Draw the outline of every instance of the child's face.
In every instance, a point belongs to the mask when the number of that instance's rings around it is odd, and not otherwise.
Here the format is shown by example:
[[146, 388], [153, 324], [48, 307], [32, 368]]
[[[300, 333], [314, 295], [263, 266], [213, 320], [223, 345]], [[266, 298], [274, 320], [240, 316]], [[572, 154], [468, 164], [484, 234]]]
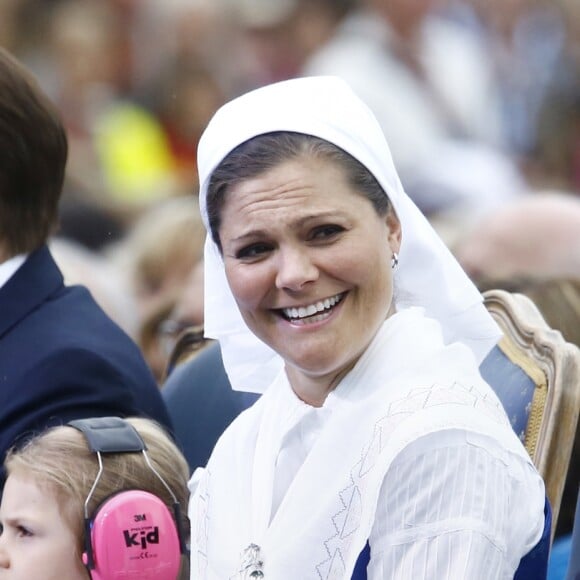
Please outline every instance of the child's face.
[[31, 476], [23, 473], [12, 473], [7, 479], [0, 506], [0, 580], [87, 580], [89, 576], [81, 561], [76, 549], [78, 540], [60, 512], [59, 505], [54, 495], [48, 489], [39, 486]]

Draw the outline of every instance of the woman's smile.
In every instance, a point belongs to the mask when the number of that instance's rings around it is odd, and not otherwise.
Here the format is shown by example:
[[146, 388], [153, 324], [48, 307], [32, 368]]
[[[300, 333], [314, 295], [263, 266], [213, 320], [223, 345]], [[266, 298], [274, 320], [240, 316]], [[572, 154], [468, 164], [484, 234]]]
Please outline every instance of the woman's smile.
[[344, 292], [327, 298], [317, 301], [306, 306], [288, 307], [277, 310], [284, 319], [296, 325], [308, 325], [328, 319], [334, 311], [336, 306], [340, 303], [347, 293]]

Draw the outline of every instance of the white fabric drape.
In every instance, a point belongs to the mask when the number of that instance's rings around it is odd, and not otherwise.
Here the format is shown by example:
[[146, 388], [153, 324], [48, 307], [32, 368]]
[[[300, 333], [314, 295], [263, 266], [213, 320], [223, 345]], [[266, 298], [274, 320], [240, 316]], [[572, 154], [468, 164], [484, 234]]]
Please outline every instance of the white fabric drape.
[[319, 409], [310, 408], [295, 397], [283, 371], [259, 401], [234, 422], [219, 441], [205, 470], [198, 470], [191, 481], [190, 517], [192, 524], [191, 579], [204, 580], [238, 578], [241, 551], [252, 543], [260, 546], [266, 580], [348, 580], [359, 553], [369, 538], [372, 556], [368, 580], [412, 578], [420, 580], [465, 578], [487, 580], [490, 565], [500, 572], [493, 578], [511, 578], [521, 558], [539, 540], [543, 527], [544, 486], [511, 427], [499, 400], [479, 375], [472, 353], [463, 344], [444, 346], [438, 322], [425, 318], [421, 309], [410, 308], [388, 318], [361, 359]]
[[[333, 143], [349, 153], [366, 166], [377, 179], [391, 200], [402, 225], [402, 240], [395, 280], [397, 309], [420, 305], [428, 315], [441, 323], [446, 342], [460, 341], [469, 346], [480, 363], [500, 336], [499, 330], [483, 306], [481, 296], [425, 218], [404, 191], [392, 161], [388, 145], [375, 118], [368, 108], [341, 79], [333, 77], [310, 77], [286, 81], [264, 87], [237, 98], [221, 108], [210, 122], [200, 141], [198, 152], [201, 212], [207, 226], [206, 199], [207, 187], [212, 171], [232, 149], [254, 136], [275, 131], [291, 131], [313, 135]], [[284, 365], [281, 358], [251, 333], [243, 321], [226, 280], [222, 259], [216, 246], [208, 235], [205, 247], [205, 334], [220, 341], [224, 363], [233, 389], [263, 392]]]

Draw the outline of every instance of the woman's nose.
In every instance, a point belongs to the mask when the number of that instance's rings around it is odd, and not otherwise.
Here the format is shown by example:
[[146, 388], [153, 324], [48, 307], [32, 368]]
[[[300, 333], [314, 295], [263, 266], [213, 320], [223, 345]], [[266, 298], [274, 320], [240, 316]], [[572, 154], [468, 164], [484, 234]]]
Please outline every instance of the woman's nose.
[[312, 258], [307, 248], [281, 248], [278, 252], [278, 257], [276, 281], [277, 288], [296, 291], [302, 289], [304, 285], [317, 279], [319, 275], [319, 271]]

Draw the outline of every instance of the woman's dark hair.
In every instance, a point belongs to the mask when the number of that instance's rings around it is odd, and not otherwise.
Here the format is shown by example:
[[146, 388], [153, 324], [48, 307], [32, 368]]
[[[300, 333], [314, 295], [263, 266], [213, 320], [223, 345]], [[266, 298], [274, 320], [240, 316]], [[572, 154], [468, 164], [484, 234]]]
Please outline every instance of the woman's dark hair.
[[226, 156], [213, 172], [209, 182], [206, 199], [208, 217], [212, 238], [221, 251], [219, 232], [221, 221], [221, 213], [229, 190], [238, 183], [254, 178], [286, 161], [305, 155], [325, 158], [343, 168], [351, 186], [367, 198], [380, 216], [385, 216], [390, 208], [390, 200], [376, 179], [368, 169], [351, 155], [335, 145], [318, 137], [294, 132], [273, 132], [257, 136], [239, 145]]

